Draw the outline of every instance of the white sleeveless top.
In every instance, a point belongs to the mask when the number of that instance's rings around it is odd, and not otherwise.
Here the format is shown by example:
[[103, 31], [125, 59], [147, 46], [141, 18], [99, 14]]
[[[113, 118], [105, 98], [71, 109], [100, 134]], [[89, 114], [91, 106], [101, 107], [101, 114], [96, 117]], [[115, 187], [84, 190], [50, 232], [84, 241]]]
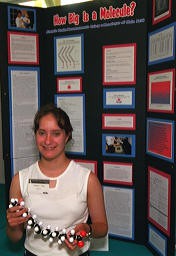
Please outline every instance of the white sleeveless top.
[[[84, 167], [78, 164], [72, 160], [65, 171], [59, 176], [55, 178], [49, 178], [42, 173], [37, 162], [27, 168], [20, 171], [19, 172], [20, 185], [22, 196], [25, 202], [25, 206], [31, 210], [31, 214], [37, 214], [37, 222], [42, 220], [42, 227], [46, 227], [50, 224], [52, 232], [57, 227], [61, 230], [65, 228], [69, 230], [75, 227], [76, 224], [86, 222], [88, 217], [87, 196], [87, 190], [88, 178], [91, 171]], [[63, 243], [60, 247], [57, 241], [50, 243], [48, 239], [44, 239], [41, 235], [34, 235], [33, 229], [30, 231], [26, 231], [25, 248], [36, 255], [43, 256], [66, 256], [68, 255], [77, 256], [88, 250], [90, 245], [89, 241], [86, 241], [84, 247], [71, 251]], [[39, 180], [56, 180], [56, 185], [53, 189], [46, 185], [37, 187], [31, 186], [30, 179]]]

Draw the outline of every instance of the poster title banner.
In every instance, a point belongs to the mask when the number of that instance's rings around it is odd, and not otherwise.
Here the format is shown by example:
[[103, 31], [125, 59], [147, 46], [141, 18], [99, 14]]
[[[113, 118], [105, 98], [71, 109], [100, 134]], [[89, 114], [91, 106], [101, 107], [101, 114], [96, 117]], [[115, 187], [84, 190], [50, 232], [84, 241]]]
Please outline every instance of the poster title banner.
[[105, 7], [101, 6], [98, 11], [96, 10], [91, 11], [91, 13], [90, 13], [85, 10], [84, 9], [80, 15], [80, 13], [72, 12], [68, 12], [68, 14], [63, 16], [61, 16], [58, 14], [53, 15], [53, 26], [75, 25], [76, 26], [80, 25], [81, 22], [85, 23], [89, 23], [91, 21], [104, 21], [108, 20], [113, 19], [113, 20], [121, 18], [132, 17], [135, 15], [135, 10], [137, 5], [135, 1], [133, 1], [129, 4], [124, 3], [121, 7], [113, 7], [111, 4], [109, 7]]

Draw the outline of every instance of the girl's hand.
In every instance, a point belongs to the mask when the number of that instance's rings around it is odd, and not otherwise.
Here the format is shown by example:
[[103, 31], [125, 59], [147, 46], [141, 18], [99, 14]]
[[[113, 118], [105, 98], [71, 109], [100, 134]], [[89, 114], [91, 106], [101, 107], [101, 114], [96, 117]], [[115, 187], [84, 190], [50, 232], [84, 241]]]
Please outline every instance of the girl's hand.
[[[73, 231], [69, 231], [67, 234], [67, 240], [66, 238], [65, 243], [70, 250], [73, 250], [77, 248], [75, 247], [79, 247], [80, 248], [84, 246], [84, 240], [83, 242], [85, 235], [86, 237], [87, 232], [85, 230], [87, 226], [87, 224], [85, 223], [80, 223], [82, 224], [78, 224], [75, 228], [73, 233]], [[73, 241], [70, 241], [70, 237], [72, 237], [73, 235]], [[77, 241], [78, 236], [79, 238]]]
[[6, 212], [7, 220], [9, 227], [14, 228], [24, 223], [29, 219], [30, 215], [28, 215], [25, 217], [21, 216], [24, 215], [22, 214], [27, 212], [27, 209], [22, 206], [18, 205], [19, 206], [13, 206], [15, 207], [8, 208]]
[[[74, 251], [72, 250], [76, 249], [77, 245], [77, 240], [75, 239], [72, 241], [70, 241], [70, 239], [71, 235], [72, 237], [71, 232], [70, 230], [67, 234], [67, 239], [65, 241], [66, 246], [71, 250]], [[77, 235], [75, 231], [75, 237]]]

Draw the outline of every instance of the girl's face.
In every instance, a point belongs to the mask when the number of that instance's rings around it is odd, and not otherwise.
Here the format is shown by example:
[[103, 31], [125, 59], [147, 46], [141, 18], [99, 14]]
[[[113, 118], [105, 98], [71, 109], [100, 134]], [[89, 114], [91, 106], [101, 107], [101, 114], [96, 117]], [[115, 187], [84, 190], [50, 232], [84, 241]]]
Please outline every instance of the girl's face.
[[64, 130], [59, 127], [55, 118], [52, 114], [47, 114], [40, 119], [39, 124], [39, 128], [36, 133], [36, 144], [41, 155], [41, 156], [47, 160], [53, 160], [65, 154], [65, 146], [67, 142], [69, 136], [65, 134], [65, 130]]

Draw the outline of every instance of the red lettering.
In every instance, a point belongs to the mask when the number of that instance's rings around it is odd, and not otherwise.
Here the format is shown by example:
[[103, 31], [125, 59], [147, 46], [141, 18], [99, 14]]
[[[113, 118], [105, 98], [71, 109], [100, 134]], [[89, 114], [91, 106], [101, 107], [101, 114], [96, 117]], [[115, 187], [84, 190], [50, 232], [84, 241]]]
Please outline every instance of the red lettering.
[[53, 24], [54, 26], [61, 25], [65, 25], [67, 20], [67, 17], [66, 16], [62, 17], [61, 17], [57, 14], [53, 16]]
[[71, 13], [68, 13], [68, 23], [70, 24], [79, 25], [79, 15], [74, 13], [75, 12]]
[[104, 20], [117, 18], [124, 17], [132, 16], [134, 15], [134, 11], [136, 6], [136, 4], [134, 1], [129, 5], [131, 6], [127, 6], [127, 4], [123, 4], [122, 8], [113, 8], [113, 6], [109, 6], [109, 9], [108, 9], [105, 7], [100, 7], [100, 20]]

